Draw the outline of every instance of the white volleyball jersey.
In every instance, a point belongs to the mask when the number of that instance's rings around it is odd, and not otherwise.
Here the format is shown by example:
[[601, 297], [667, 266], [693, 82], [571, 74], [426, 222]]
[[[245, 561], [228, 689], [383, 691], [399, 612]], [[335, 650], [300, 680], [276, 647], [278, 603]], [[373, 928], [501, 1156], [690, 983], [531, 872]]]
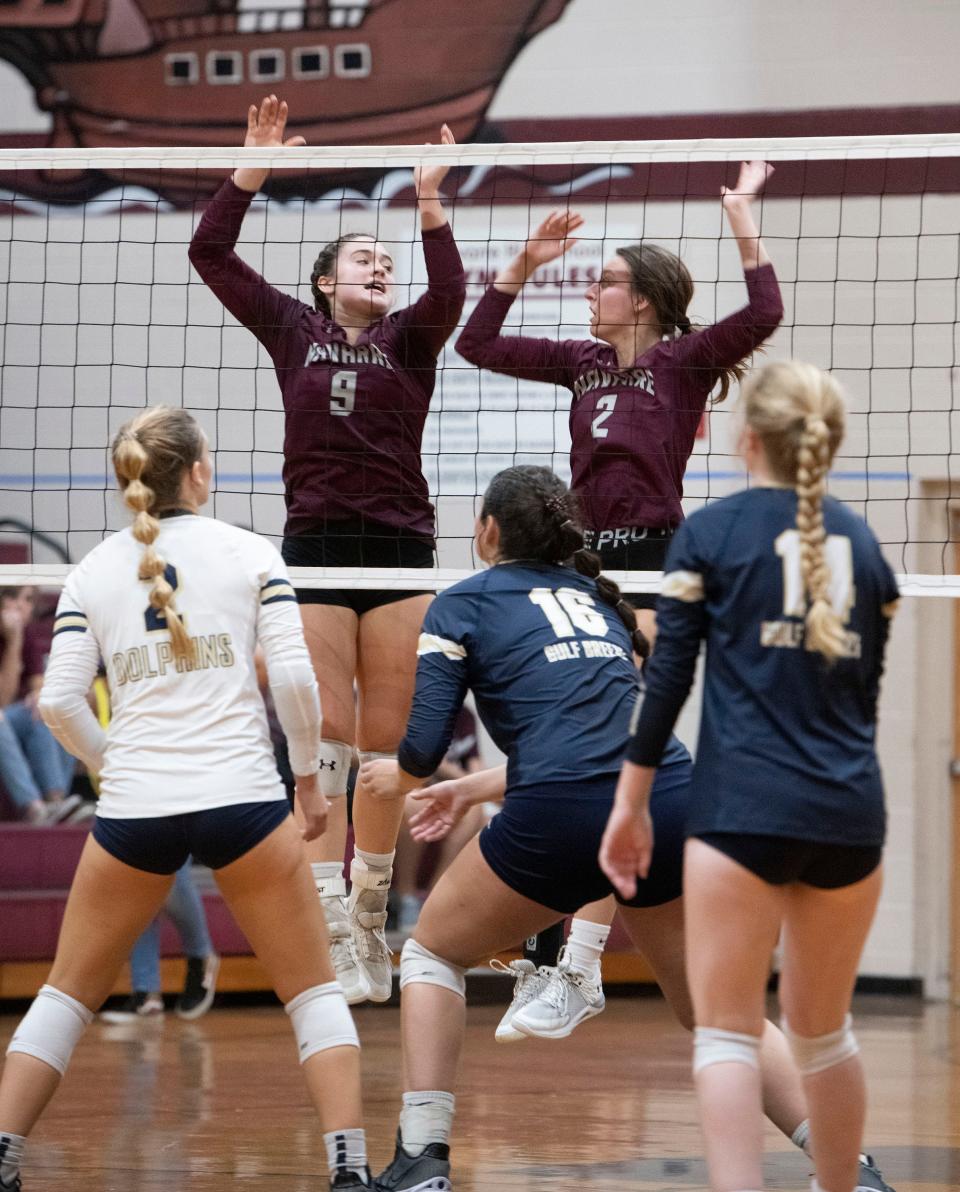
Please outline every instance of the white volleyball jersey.
[[[41, 714], [64, 744], [101, 771], [98, 814], [107, 818], [145, 818], [243, 803], [286, 798], [276, 767], [253, 657], [258, 639], [265, 652], [271, 684], [285, 691], [285, 728], [291, 736], [291, 757], [296, 774], [315, 771], [319, 736], [319, 706], [296, 598], [278, 550], [259, 536], [212, 519], [180, 513], [163, 518], [154, 548], [166, 564], [166, 577], [175, 591], [175, 607], [197, 649], [193, 663], [175, 657], [165, 619], [147, 602], [152, 581], [139, 581], [137, 571], [145, 549], [127, 528], [96, 546], [68, 576], [58, 607], [52, 649], [41, 698]], [[84, 699], [101, 662], [106, 669], [112, 704], [112, 716], [104, 739]]]

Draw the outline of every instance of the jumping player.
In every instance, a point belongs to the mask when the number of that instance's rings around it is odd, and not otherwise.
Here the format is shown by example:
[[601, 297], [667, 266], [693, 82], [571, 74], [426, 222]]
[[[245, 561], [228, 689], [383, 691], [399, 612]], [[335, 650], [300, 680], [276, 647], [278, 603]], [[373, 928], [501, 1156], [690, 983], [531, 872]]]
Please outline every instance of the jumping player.
[[[442, 758], [466, 690], [473, 689], [479, 715], [508, 759], [506, 773], [490, 770], [457, 781], [466, 805], [505, 793], [503, 810], [463, 849], [428, 898], [401, 959], [402, 1019], [406, 1087], [395, 1160], [377, 1180], [384, 1192], [449, 1189], [449, 1137], [453, 1116], [455, 1075], [465, 1027], [465, 970], [610, 891], [591, 849], [599, 845], [639, 688], [632, 653], [645, 651], [631, 608], [585, 550], [571, 498], [561, 480], [545, 468], [515, 466], [491, 481], [476, 528], [476, 548], [490, 569], [445, 591], [429, 609], [420, 641], [416, 694], [398, 762], [372, 762], [361, 768], [360, 779], [373, 797], [393, 798], [418, 786]], [[633, 940], [647, 958], [680, 1021], [692, 1027], [683, 963], [681, 859], [690, 758], [674, 738], [659, 769], [653, 811], [661, 837], [651, 872], [621, 912]], [[763, 1042], [770, 1117], [788, 1134], [794, 1134], [805, 1118], [802, 1094], [783, 1037], [771, 1024]], [[425, 820], [456, 819], [443, 795], [427, 791]]]
[[672, 542], [658, 611], [659, 639], [648, 669], [646, 695], [603, 844], [600, 861], [622, 897], [630, 897], [648, 870], [653, 835], [647, 801], [679, 710], [689, 691], [701, 642], [708, 642], [701, 733], [693, 779], [685, 856], [687, 963], [696, 1019], [694, 1067], [712, 1186], [719, 1191], [762, 1188], [761, 1081], [757, 1061], [771, 953], [782, 931], [780, 991], [785, 1030], [805, 1083], [817, 1190], [848, 1192], [856, 1186], [865, 1111], [864, 1077], [849, 1012], [859, 961], [879, 896], [885, 818], [881, 778], [875, 750], [876, 708], [888, 629], [897, 599], [896, 581], [863, 520], [824, 495], [829, 466], [844, 434], [841, 390], [830, 377], [809, 364], [772, 364], [751, 378], [743, 393], [740, 449], [753, 479], [752, 487], [694, 514]]
[[[661, 571], [671, 535], [682, 520], [683, 477], [708, 398], [717, 389], [715, 401], [722, 401], [750, 354], [772, 334], [784, 314], [778, 284], [751, 210], [772, 169], [760, 161], [743, 164], [736, 187], [722, 190], [723, 209], [740, 251], [749, 304], [706, 330], [693, 327], [686, 313], [693, 296], [693, 280], [683, 260], [659, 246], [645, 242], [620, 249], [603, 264], [600, 279], [586, 290], [593, 340], [565, 341], [501, 334], [502, 325], [517, 295], [539, 267], [567, 253], [584, 219], [573, 212], [554, 212], [538, 227], [515, 259], [502, 270], [471, 314], [455, 346], [468, 361], [506, 375], [563, 386], [573, 393], [570, 417], [572, 487], [579, 498], [587, 546], [599, 553], [604, 569]], [[637, 596], [630, 601], [643, 611], [637, 621], [652, 640], [654, 597]]]
[[[112, 448], [118, 484], [135, 518], [132, 526], [96, 546], [69, 575], [59, 602], [53, 648], [40, 699], [40, 712], [62, 744], [100, 775], [99, 809], [72, 884], [51, 975], [12, 1036], [0, 1086], [0, 1189], [17, 1189], [24, 1141], [57, 1088], [76, 1044], [111, 989], [134, 942], [164, 903], [176, 872], [190, 855], [211, 868], [233, 915], [265, 966], [290, 1018], [311, 1097], [324, 1126], [332, 1187], [342, 1191], [369, 1187], [361, 1112], [358, 1038], [327, 950], [324, 920], [274, 760], [252, 655], [258, 641], [265, 654], [273, 697], [288, 740], [306, 840], [322, 833], [327, 805], [316, 781], [321, 710], [293, 590], [276, 548], [254, 534], [196, 515], [209, 496], [212, 464], [205, 437], [195, 420], [182, 409], [158, 407], [144, 411], [119, 431]], [[106, 664], [114, 715], [105, 733], [85, 699], [103, 658]]]
[[[232, 315], [253, 332], [273, 358], [285, 408], [284, 475], [287, 516], [282, 554], [289, 566], [433, 567], [435, 522], [420, 459], [422, 434], [435, 382], [437, 357], [458, 322], [466, 292], [462, 263], [438, 194], [447, 168], [430, 165], [415, 171], [428, 289], [415, 304], [391, 314], [397, 284], [391, 255], [372, 233], [350, 232], [321, 249], [311, 273], [313, 308], [271, 286], [236, 254], [234, 247], [251, 200], [266, 180], [267, 170], [239, 168], [211, 201], [194, 235], [189, 257], [200, 275]], [[355, 854], [349, 917], [343, 896], [347, 779], [356, 743], [362, 759], [395, 756], [412, 696], [417, 638], [430, 594], [398, 590], [303, 590], [298, 591], [306, 638], [319, 684], [323, 716], [320, 780], [323, 792], [333, 800], [329, 833], [310, 855], [331, 935], [336, 970], [350, 1002], [388, 999], [393, 971], [383, 932], [394, 851], [403, 804], [371, 805], [362, 792], [354, 804]], [[303, 145], [303, 137], [284, 139], [288, 106], [271, 96], [249, 109], [245, 146]], [[454, 141], [444, 126], [442, 143]]]

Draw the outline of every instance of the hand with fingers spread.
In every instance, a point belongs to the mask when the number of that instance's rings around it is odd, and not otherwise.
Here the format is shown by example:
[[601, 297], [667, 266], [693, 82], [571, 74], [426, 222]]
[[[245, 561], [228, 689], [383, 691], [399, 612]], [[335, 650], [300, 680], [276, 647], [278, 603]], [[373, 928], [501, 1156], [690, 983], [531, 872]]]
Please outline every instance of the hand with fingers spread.
[[[307, 143], [302, 136], [297, 135], [284, 139], [289, 110], [286, 101], [280, 101], [274, 94], [262, 99], [259, 109], [255, 103], [249, 106], [244, 148], [262, 148], [303, 146]], [[234, 173], [233, 182], [241, 189], [254, 192], [260, 189], [270, 171], [262, 168], [239, 167]]]
[[528, 239], [525, 246], [525, 255], [528, 265], [528, 276], [541, 266], [566, 254], [578, 241], [571, 235], [584, 224], [583, 216], [569, 210], [551, 212], [541, 223]]
[[721, 193], [724, 209], [728, 211], [739, 204], [749, 205], [763, 190], [766, 183], [775, 170], [772, 165], [761, 161], [742, 162], [736, 185], [732, 188], [722, 187]]
[[410, 797], [421, 804], [415, 814], [409, 818], [408, 827], [414, 841], [431, 842], [444, 839], [475, 803], [462, 789], [460, 779], [454, 779], [434, 784], [430, 787], [413, 791]]

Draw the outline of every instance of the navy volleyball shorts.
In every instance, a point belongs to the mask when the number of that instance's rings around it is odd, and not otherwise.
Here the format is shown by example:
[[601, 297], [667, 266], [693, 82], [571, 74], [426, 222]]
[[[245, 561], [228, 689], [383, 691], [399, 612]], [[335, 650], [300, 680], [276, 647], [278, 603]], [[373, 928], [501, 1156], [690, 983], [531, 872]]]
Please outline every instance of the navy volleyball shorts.
[[[479, 844], [483, 857], [495, 874], [514, 891], [548, 908], [567, 914], [615, 892], [597, 863], [600, 844], [613, 803], [617, 774], [587, 782], [547, 788], [534, 794], [508, 790], [502, 809], [480, 833]], [[630, 907], [653, 907], [672, 901], [682, 894], [683, 857], [691, 764], [683, 762], [658, 772], [651, 798], [651, 813], [654, 825], [654, 853], [648, 878], [638, 881], [637, 895], [631, 900], [616, 899]]]
[[118, 860], [136, 869], [163, 875], [175, 873], [192, 856], [196, 862], [215, 870], [225, 867], [243, 856], [273, 832], [290, 815], [290, 804], [284, 799], [240, 804], [168, 816], [132, 819], [94, 818], [93, 835], [98, 844]]
[[[308, 567], [434, 568], [435, 564], [435, 543], [433, 539], [412, 535], [397, 528], [359, 520], [329, 523], [315, 534], [288, 535], [283, 539], [281, 554], [287, 566]], [[426, 590], [388, 589], [319, 589], [297, 588], [296, 592], [299, 604], [322, 604], [350, 608], [359, 616], [376, 608], [413, 597], [433, 593]]]
[[710, 832], [697, 832], [694, 836], [721, 852], [769, 884], [780, 885], [798, 882], [822, 889], [837, 889], [862, 881], [874, 871], [882, 860], [882, 846], [857, 846], [809, 841], [794, 838], [757, 834]]

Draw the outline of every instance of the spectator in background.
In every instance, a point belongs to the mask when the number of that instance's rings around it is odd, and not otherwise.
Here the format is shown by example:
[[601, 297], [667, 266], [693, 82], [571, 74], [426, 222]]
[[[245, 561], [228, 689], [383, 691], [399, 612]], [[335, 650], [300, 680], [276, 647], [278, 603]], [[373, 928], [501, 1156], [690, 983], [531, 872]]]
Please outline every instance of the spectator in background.
[[[187, 961], [186, 982], [174, 1008], [178, 1016], [187, 1020], [198, 1019], [212, 1006], [220, 961], [212, 946], [202, 901], [193, 878], [191, 857], [177, 872], [164, 908], [178, 932]], [[160, 973], [161, 919], [158, 915], [136, 941], [130, 956], [132, 994], [120, 1007], [102, 1012], [101, 1020], [112, 1025], [162, 1017], [164, 1012]]]
[[[415, 926], [424, 896], [433, 886], [466, 842], [483, 827], [488, 817], [484, 805], [475, 805], [468, 813], [436, 847], [436, 861], [430, 868], [429, 879], [420, 893], [418, 881], [426, 852], [431, 846], [412, 839], [406, 817], [420, 810], [420, 805], [409, 801], [398, 839], [390, 903], [397, 930], [408, 934]], [[460, 778], [485, 768], [479, 753], [476, 717], [468, 707], [462, 706], [455, 721], [453, 738], [444, 759], [431, 779], [431, 783]]]
[[0, 587], [0, 780], [24, 821], [37, 824], [60, 822], [72, 813], [81, 802], [81, 797], [69, 794], [75, 763], [73, 757], [58, 743], [38, 715], [37, 702], [51, 641], [52, 627], [34, 619], [36, 592], [32, 587]]

